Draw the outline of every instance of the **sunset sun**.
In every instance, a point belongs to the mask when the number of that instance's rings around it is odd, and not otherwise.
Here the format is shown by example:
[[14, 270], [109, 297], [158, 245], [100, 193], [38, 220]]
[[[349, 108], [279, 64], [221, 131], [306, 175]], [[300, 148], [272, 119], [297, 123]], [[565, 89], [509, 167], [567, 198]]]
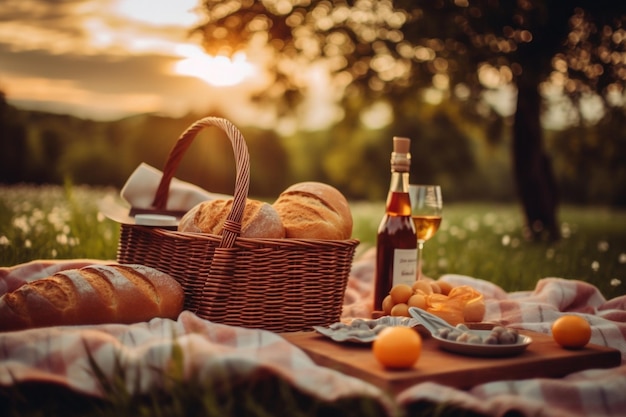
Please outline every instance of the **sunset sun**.
[[246, 55], [242, 52], [237, 53], [231, 57], [221, 55], [217, 56], [212, 56], [207, 54], [199, 47], [192, 45], [180, 45], [176, 50], [183, 58], [175, 64], [173, 70], [176, 74], [196, 77], [213, 86], [231, 86], [239, 84], [244, 81], [254, 73], [254, 67], [247, 59]]
[[[191, 43], [176, 41], [169, 43], [155, 39], [150, 39], [147, 32], [146, 37], [141, 43], [134, 37], [132, 42], [127, 41], [125, 44], [136, 49], [149, 45], [165, 53], [172, 53], [180, 58], [170, 70], [174, 75], [195, 77], [212, 86], [225, 87], [240, 84], [254, 72], [254, 67], [248, 60], [245, 54], [240, 52], [231, 57], [221, 55], [217, 56], [208, 55], [200, 46]], [[159, 1], [151, 0], [117, 0], [114, 4], [116, 13], [134, 21], [154, 27], [179, 28], [188, 28], [197, 23], [199, 17], [196, 11], [198, 7], [198, 0], [182, 0], [175, 2], [164, 0]]]

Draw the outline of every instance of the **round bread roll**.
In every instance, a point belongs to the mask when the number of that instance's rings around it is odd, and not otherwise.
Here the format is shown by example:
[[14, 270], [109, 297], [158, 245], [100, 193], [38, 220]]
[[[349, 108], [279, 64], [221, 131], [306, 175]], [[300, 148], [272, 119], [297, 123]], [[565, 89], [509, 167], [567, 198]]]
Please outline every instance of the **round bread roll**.
[[328, 184], [317, 182], [302, 182], [291, 186], [281, 193], [273, 205], [280, 216], [288, 238], [301, 238], [339, 240], [349, 239], [352, 234], [353, 220], [348, 202], [341, 192]]
[[[184, 215], [181, 219], [178, 226], [178, 231], [185, 232], [207, 233], [212, 234], [221, 235], [225, 221], [231, 210], [233, 199], [217, 199], [203, 202], [195, 206]], [[241, 232], [240, 236], [246, 238], [285, 238], [285, 230], [278, 214], [272, 205], [257, 200], [247, 199], [243, 214]]]

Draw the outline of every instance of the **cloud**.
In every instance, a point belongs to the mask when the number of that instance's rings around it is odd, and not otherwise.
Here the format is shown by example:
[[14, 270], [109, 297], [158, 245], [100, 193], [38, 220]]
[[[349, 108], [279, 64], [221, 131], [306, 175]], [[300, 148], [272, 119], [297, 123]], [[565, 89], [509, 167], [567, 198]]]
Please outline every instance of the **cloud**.
[[179, 114], [205, 105], [209, 87], [197, 78], [173, 75], [172, 68], [180, 58], [174, 54], [176, 44], [187, 41], [188, 28], [164, 20], [163, 13], [167, 13], [171, 20], [174, 13], [158, 6], [165, 4], [162, 0], [145, 1], [137, 0], [3, 0], [0, 4], [0, 90], [5, 91], [9, 102], [30, 108], [62, 112], [68, 111], [93, 118], [112, 118], [130, 112], [166, 112]]
[[83, 14], [79, 11], [83, 5], [87, 4], [88, 0], [53, 1], [49, 0], [3, 0], [0, 4], [0, 39], [9, 44], [16, 50], [36, 49], [43, 47], [53, 50], [60, 47], [71, 45], [75, 46], [81, 44], [87, 37], [86, 33], [78, 22], [77, 17]]
[[191, 77], [175, 76], [167, 73], [167, 68], [174, 63], [174, 58], [156, 55], [123, 57], [104, 55], [81, 56], [77, 55], [54, 55], [41, 50], [9, 53], [5, 47], [0, 49], [0, 89], [6, 92], [8, 101], [40, 109], [54, 110], [54, 100], [67, 103], [58, 105], [59, 111], [71, 110], [94, 118], [105, 119], [135, 112], [164, 112], [179, 115], [190, 110], [201, 108], [209, 104], [207, 99], [209, 88], [203, 81]]
[[43, 21], [49, 23], [59, 19], [63, 20], [69, 15], [74, 15], [77, 8], [87, 3], [93, 3], [93, 0], [3, 0], [0, 4], [0, 21], [5, 21], [22, 20], [26, 21], [35, 19], [38, 21]]
[[[87, 56], [76, 54], [54, 54], [44, 50], [33, 50], [12, 52], [10, 46], [0, 43], [0, 90], [4, 91], [9, 102], [21, 108], [71, 114], [98, 120], [111, 120], [137, 113], [161, 113], [173, 116], [181, 116], [191, 111], [200, 112], [216, 109], [231, 115], [233, 121], [249, 119], [259, 121], [261, 116], [249, 107], [249, 93], [244, 86], [234, 86], [227, 88], [214, 88], [197, 78], [171, 74], [170, 69], [178, 58], [156, 54], [144, 55], [118, 55], [96, 54]], [[272, 123], [271, 119], [265, 123]]]
[[189, 11], [197, 0], [0, 0], [0, 90], [6, 93], [7, 100], [20, 108], [72, 114], [91, 119], [110, 120], [138, 113], [159, 113], [176, 117], [191, 112], [219, 111], [234, 122], [271, 126], [276, 122], [273, 110], [252, 105], [250, 95], [264, 78], [259, 75], [248, 80], [245, 84], [214, 88], [198, 78], [174, 73], [175, 64], [190, 57], [180, 52], [189, 49], [180, 46], [190, 44], [199, 49], [199, 44], [189, 40]]
[[67, 54], [52, 54], [43, 50], [34, 50], [15, 52], [8, 50], [6, 45], [0, 45], [0, 54], [2, 58], [0, 62], [1, 76], [44, 77], [54, 80], [72, 80], [77, 86], [100, 92], [117, 93], [124, 93], [130, 90], [145, 91], [154, 91], [156, 85], [165, 92], [181, 88], [185, 89], [185, 84], [193, 83], [192, 87], [198, 85], [187, 77], [174, 77], [168, 73], [170, 68], [178, 59], [173, 57], [156, 55], [129, 55], [123, 56], [100, 54], [89, 55]]

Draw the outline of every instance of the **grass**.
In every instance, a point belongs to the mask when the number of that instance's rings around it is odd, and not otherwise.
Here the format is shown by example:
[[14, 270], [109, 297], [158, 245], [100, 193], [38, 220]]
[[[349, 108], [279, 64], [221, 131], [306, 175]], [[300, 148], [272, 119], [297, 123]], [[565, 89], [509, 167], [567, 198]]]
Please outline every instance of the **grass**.
[[0, 186], [0, 266], [9, 266], [37, 259], [67, 259], [78, 258], [115, 259], [117, 242], [119, 237], [119, 226], [98, 213], [97, 202], [106, 195], [117, 193], [112, 189], [93, 188], [87, 187], [31, 186], [6, 187]]
[[[562, 207], [559, 214], [563, 237], [558, 243], [528, 242], [522, 237], [523, 219], [520, 208], [516, 205], [501, 205], [485, 203], [458, 203], [445, 206], [443, 223], [437, 235], [424, 246], [424, 271], [427, 276], [436, 277], [449, 273], [467, 275], [491, 281], [507, 291], [532, 290], [539, 279], [546, 277], [558, 277], [583, 280], [596, 285], [607, 299], [626, 293], [626, 211], [599, 207]], [[0, 187], [0, 266], [8, 266], [37, 259], [67, 259], [78, 258], [115, 259], [120, 226], [98, 213], [97, 204], [105, 195], [117, 195], [118, 191], [110, 188], [35, 186]], [[375, 245], [376, 230], [384, 209], [384, 202], [351, 202], [354, 221], [354, 236], [361, 241], [356, 255]]]
[[[559, 214], [563, 239], [556, 244], [527, 242], [522, 237], [523, 220], [519, 206], [481, 203], [462, 203], [445, 205], [443, 223], [437, 235], [425, 245], [424, 270], [427, 276], [436, 277], [449, 273], [468, 275], [493, 282], [507, 291], [532, 290], [539, 279], [551, 276], [584, 280], [597, 286], [607, 299], [626, 293], [626, 211], [592, 207], [563, 207]], [[322, 403], [296, 390], [284, 381], [266, 375], [257, 380], [230, 381], [227, 392], [211, 381], [183, 382], [174, 385], [164, 392], [155, 392], [139, 398], [113, 389], [104, 400], [85, 398], [58, 386], [35, 386], [0, 387], [0, 415], [15, 416], [79, 416], [88, 415], [120, 417], [141, 415], [178, 416], [200, 415], [207, 416], [237, 415], [276, 416], [284, 415], [310, 417], [320, 415], [372, 416], [384, 414], [377, 404], [368, 398], [351, 398], [331, 404]], [[9, 266], [37, 259], [67, 259], [78, 258], [115, 259], [120, 226], [98, 214], [97, 203], [107, 195], [116, 195], [119, 191], [109, 188], [34, 186], [0, 187], [0, 266]], [[361, 243], [356, 256], [375, 245], [376, 230], [384, 208], [384, 203], [353, 202], [351, 206], [355, 222], [354, 235]], [[396, 410], [399, 417], [476, 415], [448, 404], [419, 403], [403, 410]]]

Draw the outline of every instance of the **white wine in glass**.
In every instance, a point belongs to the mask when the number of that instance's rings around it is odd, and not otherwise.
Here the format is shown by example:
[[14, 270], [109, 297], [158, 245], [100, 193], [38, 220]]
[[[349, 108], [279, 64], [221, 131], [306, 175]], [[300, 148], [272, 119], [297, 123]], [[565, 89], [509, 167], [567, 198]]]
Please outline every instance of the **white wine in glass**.
[[442, 220], [442, 211], [443, 205], [441, 189], [440, 185], [423, 185], [411, 184], [409, 187], [412, 211], [412, 217], [415, 225], [418, 247], [418, 259], [416, 280], [422, 279], [422, 255], [424, 244], [426, 241], [433, 237], [438, 230]]

